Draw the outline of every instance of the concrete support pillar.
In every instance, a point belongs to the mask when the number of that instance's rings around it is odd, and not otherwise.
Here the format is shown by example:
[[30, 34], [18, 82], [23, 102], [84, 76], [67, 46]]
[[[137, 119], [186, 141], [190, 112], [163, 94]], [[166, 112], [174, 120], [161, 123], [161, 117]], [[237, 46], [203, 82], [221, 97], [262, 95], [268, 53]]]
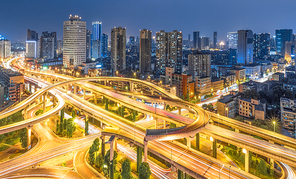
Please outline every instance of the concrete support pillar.
[[24, 120], [27, 120], [27, 108], [24, 108], [23, 112], [23, 116]]
[[191, 111], [189, 111], [189, 118], [194, 119], [194, 113]]
[[144, 162], [145, 162], [149, 161], [147, 160], [148, 158], [148, 142], [145, 138], [144, 140]]
[[78, 86], [74, 85], [74, 93], [76, 96], [77, 92], [77, 87]]
[[93, 93], [94, 97], [94, 104], [97, 105], [97, 94], [95, 93]]
[[108, 99], [104, 97], [105, 101], [105, 110], [108, 110], [109, 99]]
[[142, 148], [139, 146], [137, 146], [137, 172], [139, 172], [139, 167], [142, 162]]
[[163, 110], [166, 110], [166, 103], [163, 104], [164, 108]]
[[249, 173], [249, 151], [245, 150], [245, 172]]
[[134, 91], [134, 87], [133, 82], [130, 82], [130, 91], [133, 92]]
[[101, 146], [101, 151], [103, 158], [105, 155], [105, 136], [101, 136], [101, 142], [102, 148]]
[[196, 150], [199, 151], [200, 151], [200, 135], [198, 132], [196, 135]]
[[163, 120], [163, 125], [164, 125], [163, 129], [166, 129], [166, 120]]
[[212, 146], [213, 144], [212, 148], [213, 146], [213, 157], [216, 158], [217, 158], [217, 139], [213, 139]]
[[181, 115], [181, 108], [178, 108], [178, 114]]
[[237, 128], [235, 128], [235, 132], [238, 133], [239, 133], [239, 129]]
[[154, 118], [155, 122], [155, 129], [158, 129], [158, 120], [155, 116]]
[[56, 104], [56, 98], [53, 94], [53, 108]]
[[137, 120], [136, 119], [136, 112], [137, 111], [133, 110], [133, 121]]
[[184, 179], [184, 176], [182, 171], [178, 169], [178, 179]]
[[43, 113], [47, 112], [46, 111], [46, 105], [47, 93], [44, 93], [43, 96]]
[[86, 97], [86, 91], [87, 90], [83, 89], [83, 99], [87, 98]]
[[89, 134], [88, 133], [88, 127], [89, 123], [88, 125], [89, 121], [89, 117], [88, 114], [85, 114], [85, 135]]
[[62, 108], [62, 110], [60, 112], [60, 123], [62, 123], [64, 118], [64, 108]]
[[154, 93], [154, 90], [151, 89], [151, 95], [155, 94]]
[[29, 92], [32, 93], [32, 86], [29, 82]]
[[191, 142], [190, 137], [186, 137], [187, 144], [187, 148], [191, 148]]
[[114, 134], [113, 136], [111, 136], [108, 142], [110, 145], [110, 167], [109, 172], [110, 170], [109, 177], [110, 179], [114, 179], [114, 152], [115, 148], [114, 148], [116, 144], [115, 145], [116, 138]]
[[31, 134], [32, 130], [31, 132], [32, 128], [33, 127], [27, 127], [27, 146], [29, 150], [31, 147]]

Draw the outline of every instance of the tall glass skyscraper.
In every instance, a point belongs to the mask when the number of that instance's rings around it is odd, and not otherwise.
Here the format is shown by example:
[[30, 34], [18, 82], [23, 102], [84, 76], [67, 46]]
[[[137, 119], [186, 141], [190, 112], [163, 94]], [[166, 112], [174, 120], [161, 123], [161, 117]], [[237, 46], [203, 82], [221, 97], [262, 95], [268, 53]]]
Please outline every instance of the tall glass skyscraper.
[[102, 36], [102, 56], [105, 57], [107, 56], [108, 50], [108, 34], [103, 33]]
[[286, 42], [288, 42], [292, 41], [293, 38], [292, 33], [292, 29], [279, 29], [275, 31], [276, 39], [276, 50], [277, 54], [283, 55], [284, 57], [285, 53], [285, 46]]
[[91, 52], [92, 58], [98, 59], [97, 58], [101, 57], [102, 47], [102, 22], [96, 21], [94, 22], [92, 22], [92, 54]]

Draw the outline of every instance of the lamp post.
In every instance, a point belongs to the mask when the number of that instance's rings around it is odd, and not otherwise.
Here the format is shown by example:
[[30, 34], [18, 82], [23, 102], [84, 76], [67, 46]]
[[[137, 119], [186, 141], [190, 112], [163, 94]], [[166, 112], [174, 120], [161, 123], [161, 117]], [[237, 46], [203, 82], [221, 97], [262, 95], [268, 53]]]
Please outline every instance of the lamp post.
[[273, 121], [274, 127], [274, 134], [275, 132], [275, 121]]

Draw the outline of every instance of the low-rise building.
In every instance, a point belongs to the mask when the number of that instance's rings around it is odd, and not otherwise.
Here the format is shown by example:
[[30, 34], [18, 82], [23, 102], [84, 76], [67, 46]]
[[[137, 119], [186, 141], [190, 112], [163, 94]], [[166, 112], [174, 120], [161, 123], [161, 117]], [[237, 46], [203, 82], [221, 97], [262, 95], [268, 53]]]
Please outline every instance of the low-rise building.
[[211, 82], [211, 92], [213, 92], [215, 94], [219, 94], [224, 88], [224, 80], [219, 78], [215, 79], [212, 79]]
[[205, 94], [206, 95], [211, 93], [211, 77], [204, 77], [196, 76], [195, 81], [195, 89], [196, 93], [198, 93], [199, 96], [202, 100]]
[[247, 90], [255, 89], [257, 92], [262, 91], [264, 91], [265, 89], [265, 91], [269, 90], [270, 86], [271, 87], [269, 83], [267, 82], [262, 83], [254, 81], [251, 80], [251, 81], [240, 84], [239, 85], [239, 92], [245, 92]]
[[264, 103], [260, 103], [260, 100], [250, 99], [245, 98], [241, 98], [239, 101], [239, 115], [242, 116], [249, 118], [252, 117], [255, 119], [259, 119], [263, 120], [265, 119], [266, 109], [266, 104]]
[[219, 77], [223, 80], [224, 80], [224, 87], [226, 88], [231, 86], [235, 84], [236, 82], [236, 75], [231, 73], [227, 74], [226, 74], [222, 76]]
[[240, 95], [239, 96], [238, 92], [231, 91], [229, 95], [221, 96], [219, 100], [217, 102], [217, 113], [224, 116], [231, 118], [235, 118], [236, 116], [239, 112], [239, 104], [238, 106]]
[[283, 83], [283, 88], [286, 90], [290, 90], [295, 93], [296, 93], [296, 81], [290, 81]]
[[272, 74], [272, 78], [276, 81], [282, 81], [284, 79], [285, 75], [284, 73], [278, 73], [280, 72]]
[[181, 97], [183, 95], [186, 100], [187, 95], [189, 95], [189, 97], [193, 97], [194, 95], [194, 83], [192, 79], [192, 75], [182, 74], [174, 74], [176, 73], [172, 74], [172, 84], [175, 88], [176, 86], [176, 92], [177, 96]]
[[280, 99], [281, 115], [281, 119], [282, 127], [290, 133], [293, 138], [296, 138], [296, 104], [296, 100], [292, 100], [287, 98], [282, 98]]
[[243, 67], [247, 70], [245, 72], [247, 77], [249, 77], [251, 79], [256, 79], [260, 78], [261, 74], [261, 65], [247, 65]]

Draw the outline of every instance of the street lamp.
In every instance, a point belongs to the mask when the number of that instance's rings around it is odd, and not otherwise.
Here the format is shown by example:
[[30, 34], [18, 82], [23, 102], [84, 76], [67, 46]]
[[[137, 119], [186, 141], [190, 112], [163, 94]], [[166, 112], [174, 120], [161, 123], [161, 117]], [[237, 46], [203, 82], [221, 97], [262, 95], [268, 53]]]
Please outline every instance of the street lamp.
[[276, 125], [275, 121], [273, 121], [274, 127], [274, 134], [275, 132], [275, 123]]

